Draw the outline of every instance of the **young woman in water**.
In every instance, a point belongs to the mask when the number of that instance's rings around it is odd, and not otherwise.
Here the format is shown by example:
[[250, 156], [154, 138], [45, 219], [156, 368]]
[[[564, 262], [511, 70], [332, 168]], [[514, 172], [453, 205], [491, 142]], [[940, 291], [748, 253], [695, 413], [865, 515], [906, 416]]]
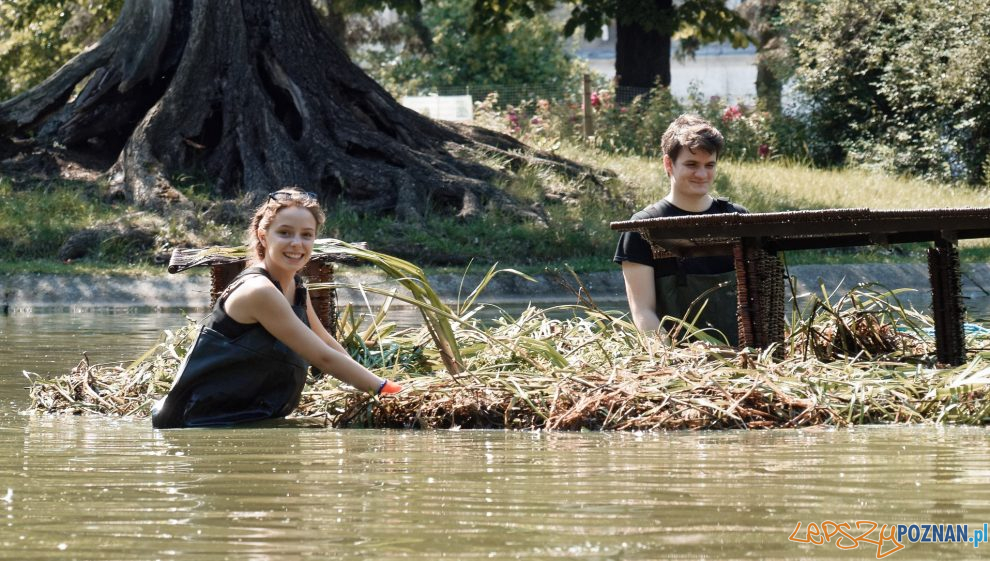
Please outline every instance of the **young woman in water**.
[[388, 394], [400, 392], [402, 386], [378, 377], [352, 359], [342, 346], [325, 329], [316, 314], [299, 273], [310, 259], [317, 234], [326, 219], [315, 195], [294, 187], [274, 191], [256, 211], [248, 230], [248, 241], [251, 263], [218, 298], [215, 306], [182, 364], [169, 394], [153, 407], [152, 424], [158, 428], [225, 425], [283, 417], [297, 407], [309, 364], [360, 390]]

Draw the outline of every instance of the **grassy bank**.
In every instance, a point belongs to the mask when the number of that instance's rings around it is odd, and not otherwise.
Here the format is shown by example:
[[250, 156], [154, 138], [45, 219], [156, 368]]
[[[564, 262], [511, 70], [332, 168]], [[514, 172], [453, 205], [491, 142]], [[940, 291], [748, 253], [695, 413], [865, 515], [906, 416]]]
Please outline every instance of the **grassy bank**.
[[[664, 196], [667, 184], [658, 161], [643, 157], [610, 155], [583, 146], [563, 146], [559, 154], [610, 173], [595, 180], [568, 178], [534, 166], [511, 172], [511, 179], [502, 186], [524, 203], [543, 212], [544, 221], [523, 220], [494, 208], [481, 218], [466, 220], [440, 215], [426, 215], [421, 223], [396, 221], [388, 217], [361, 214], [348, 207], [327, 202], [328, 220], [324, 235], [352, 241], [367, 241], [370, 247], [429, 266], [460, 270], [471, 258], [483, 264], [497, 262], [533, 273], [548, 265], [568, 263], [579, 272], [610, 270], [616, 235], [607, 227], [610, 221], [627, 219], [631, 213]], [[23, 181], [0, 177], [0, 272], [80, 273], [85, 272], [147, 273], [159, 270], [174, 246], [236, 245], [241, 242], [248, 210], [243, 203], [211, 198], [209, 185], [184, 177], [176, 183], [189, 200], [173, 208], [168, 215], [155, 215], [118, 202], [108, 202], [104, 183], [53, 179]], [[783, 162], [722, 162], [717, 192], [757, 212], [818, 208], [867, 207], [875, 209], [990, 206], [989, 192], [962, 186], [944, 185], [856, 170], [820, 170]], [[899, 246], [895, 248], [870, 248], [790, 253], [788, 263], [902, 262], [923, 260], [923, 246]], [[962, 241], [963, 260], [990, 261], [990, 243], [983, 241]]]

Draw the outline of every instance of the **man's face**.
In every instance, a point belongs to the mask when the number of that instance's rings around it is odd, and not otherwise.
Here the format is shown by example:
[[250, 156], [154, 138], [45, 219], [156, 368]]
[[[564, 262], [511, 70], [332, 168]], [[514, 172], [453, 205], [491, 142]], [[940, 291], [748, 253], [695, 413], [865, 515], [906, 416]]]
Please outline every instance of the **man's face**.
[[716, 174], [716, 155], [701, 149], [693, 151], [682, 147], [676, 161], [672, 161], [669, 156], [664, 155], [664, 164], [666, 172], [671, 179], [672, 190], [676, 196], [688, 198], [699, 198], [709, 193]]

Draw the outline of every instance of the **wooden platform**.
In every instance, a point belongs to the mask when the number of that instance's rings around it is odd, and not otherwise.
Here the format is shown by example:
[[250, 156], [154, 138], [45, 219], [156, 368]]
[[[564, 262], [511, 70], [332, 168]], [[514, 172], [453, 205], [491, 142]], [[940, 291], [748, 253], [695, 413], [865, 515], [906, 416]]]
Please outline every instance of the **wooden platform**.
[[[229, 257], [233, 248], [219, 247], [178, 249], [173, 250], [168, 267], [168, 272], [172, 274], [198, 267], [209, 267], [211, 274], [211, 292], [210, 308], [214, 306], [219, 295], [246, 266], [248, 257]], [[342, 253], [314, 251], [311, 259], [300, 273], [310, 283], [333, 281], [334, 263], [356, 263], [355, 258]], [[336, 336], [336, 294], [334, 290], [310, 290], [310, 297], [315, 311], [323, 324], [332, 335]], [[367, 247], [364, 242], [352, 244], [360, 247]]]
[[734, 255], [738, 285], [739, 342], [744, 346], [764, 347], [783, 340], [784, 310], [783, 270], [777, 255], [779, 251], [924, 242], [933, 242], [928, 254], [938, 359], [945, 364], [961, 364], [965, 359], [963, 332], [963, 308], [957, 240], [990, 237], [990, 208], [948, 208], [924, 210], [833, 209], [743, 214], [721, 214], [613, 222], [610, 228], [620, 231], [639, 231], [651, 245], [656, 257], [677, 256]]

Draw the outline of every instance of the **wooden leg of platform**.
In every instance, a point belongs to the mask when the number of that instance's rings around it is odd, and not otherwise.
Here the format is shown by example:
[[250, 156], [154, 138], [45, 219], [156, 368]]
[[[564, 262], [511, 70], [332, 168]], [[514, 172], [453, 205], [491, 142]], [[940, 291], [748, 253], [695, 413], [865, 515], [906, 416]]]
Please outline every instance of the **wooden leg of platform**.
[[[739, 340], [741, 346], [748, 347], [766, 348], [775, 343], [782, 343], [784, 335], [784, 293], [782, 264], [777, 256], [762, 249], [756, 240], [744, 239], [734, 247], [735, 267], [737, 279]], [[783, 347], [779, 346], [777, 353], [783, 353]]]
[[750, 295], [751, 291], [747, 269], [746, 250], [744, 244], [741, 242], [734, 245], [733, 249], [734, 261], [737, 283], [737, 306], [738, 340], [740, 347], [756, 347], [755, 342], [752, 312], [750, 301]]
[[764, 268], [766, 275], [763, 279], [767, 301], [767, 326], [768, 344], [778, 343], [778, 347], [774, 353], [776, 357], [783, 358], [784, 353], [785, 299], [784, 268], [779, 257], [776, 253], [764, 252]]
[[939, 362], [949, 365], [958, 365], [965, 362], [964, 332], [963, 325], [965, 309], [962, 303], [961, 278], [958, 247], [950, 241], [941, 239], [935, 241], [935, 247], [928, 249], [928, 261], [932, 294], [932, 309], [935, 326], [936, 354]]
[[211, 291], [210, 308], [213, 308], [218, 297], [223, 291], [245, 267], [245, 262], [237, 262], [235, 263], [228, 263], [215, 265], [211, 266]]
[[[323, 325], [332, 336], [337, 337], [336, 312], [336, 291], [332, 289], [310, 290], [310, 298], [316, 313]], [[327, 283], [333, 281], [334, 271], [333, 264], [310, 261], [303, 270], [302, 274], [310, 283]]]

